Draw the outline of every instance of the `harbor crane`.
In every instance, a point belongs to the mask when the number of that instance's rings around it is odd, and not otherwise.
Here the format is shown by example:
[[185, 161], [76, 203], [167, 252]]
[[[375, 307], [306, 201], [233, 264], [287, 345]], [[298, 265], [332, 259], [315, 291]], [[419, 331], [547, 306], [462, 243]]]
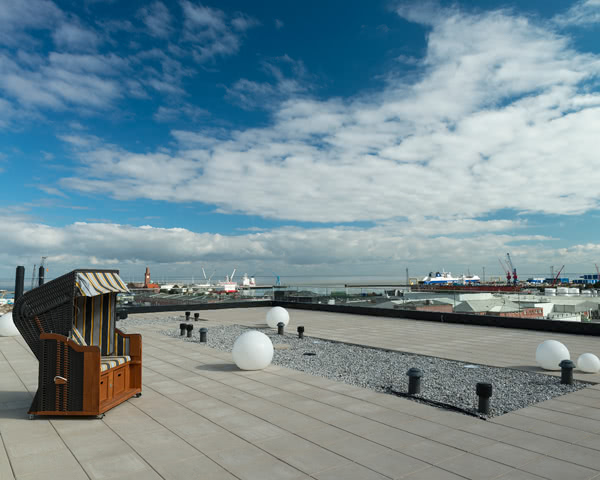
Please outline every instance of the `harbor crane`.
[[500, 264], [502, 268], [506, 275], [507, 280], [507, 284], [509, 284], [510, 286], [511, 280], [511, 273], [509, 269], [508, 271], [504, 264], [500, 258], [498, 258]]
[[564, 264], [559, 270], [555, 278], [554, 278], [551, 286], [554, 286], [556, 283], [564, 267]]
[[203, 276], [205, 281], [207, 281], [207, 283], [211, 283], [210, 282], [213, 276], [216, 272], [216, 270], [214, 270], [210, 276], [210, 277], [207, 278], [204, 268], [202, 267]]
[[[516, 286], [518, 282], [517, 271], [513, 264], [509, 253], [507, 253], [507, 263], [512, 271], [513, 284]], [[510, 279], [509, 282], [510, 284]]]

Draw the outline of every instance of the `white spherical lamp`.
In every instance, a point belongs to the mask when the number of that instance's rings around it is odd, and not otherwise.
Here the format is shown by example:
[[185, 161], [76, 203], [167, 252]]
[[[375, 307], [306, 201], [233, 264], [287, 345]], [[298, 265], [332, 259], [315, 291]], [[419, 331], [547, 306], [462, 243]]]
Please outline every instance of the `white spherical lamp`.
[[286, 327], [289, 322], [289, 314], [286, 309], [282, 307], [276, 306], [269, 310], [266, 317], [267, 324], [272, 328], [277, 328], [277, 324], [282, 321]]
[[272, 342], [267, 335], [257, 331], [249, 331], [239, 336], [234, 343], [232, 351], [233, 360], [238, 367], [243, 370], [260, 370], [266, 368], [272, 361], [274, 351]]
[[566, 346], [560, 342], [553, 340], [546, 340], [538, 345], [536, 352], [536, 361], [544, 370], [560, 370], [559, 363], [563, 360], [570, 360], [570, 355]]
[[580, 355], [577, 361], [577, 368], [582, 371], [586, 373], [598, 373], [600, 370], [600, 359], [595, 355], [591, 353], [585, 353]]
[[5, 337], [14, 336], [20, 335], [20, 333], [16, 327], [13, 320], [12, 311], [0, 316], [0, 335]]

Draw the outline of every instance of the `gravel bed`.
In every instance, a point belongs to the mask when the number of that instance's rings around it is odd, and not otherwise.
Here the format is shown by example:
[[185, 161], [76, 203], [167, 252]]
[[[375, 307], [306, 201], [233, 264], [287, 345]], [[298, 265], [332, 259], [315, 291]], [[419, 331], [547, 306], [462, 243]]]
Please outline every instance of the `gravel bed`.
[[[275, 349], [272, 363], [330, 379], [382, 392], [406, 396], [408, 389], [407, 369], [417, 366], [423, 373], [420, 394], [408, 398], [484, 418], [477, 411], [477, 399], [475, 388], [476, 382], [488, 382], [493, 384], [493, 393], [490, 403], [490, 418], [587, 387], [588, 383], [575, 381], [573, 385], [561, 385], [559, 377], [513, 369], [471, 364], [429, 356], [352, 345], [309, 337], [300, 340], [294, 332], [281, 336], [273, 329], [233, 325], [209, 327], [207, 337], [209, 347], [231, 352], [234, 341], [243, 333], [249, 330], [257, 330], [267, 334], [272, 341]], [[199, 342], [199, 330], [204, 325], [194, 322], [193, 338], [181, 337], [179, 328], [165, 330], [160, 333], [186, 341]], [[146, 325], [154, 320], [140, 318], [135, 320], [125, 320], [119, 322], [121, 328], [141, 324]], [[167, 318], [181, 322], [181, 316]]]

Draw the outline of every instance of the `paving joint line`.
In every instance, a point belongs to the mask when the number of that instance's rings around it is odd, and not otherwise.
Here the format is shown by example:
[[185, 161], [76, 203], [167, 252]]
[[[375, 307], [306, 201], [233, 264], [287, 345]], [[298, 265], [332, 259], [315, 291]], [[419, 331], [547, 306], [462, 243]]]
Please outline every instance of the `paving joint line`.
[[[205, 393], [193, 386], [188, 385], [180, 381], [173, 379], [158, 371], [154, 370], [154, 372], [170, 380], [181, 384], [206, 396], [223, 403], [240, 411], [276, 427], [290, 434], [298, 437], [311, 443], [316, 446], [341, 457], [381, 475], [384, 475], [340, 454], [332, 451], [305, 438], [285, 428], [276, 425], [269, 421], [264, 419], [253, 413], [244, 411], [237, 406], [229, 403], [217, 397], [214, 397], [207, 393]], [[236, 433], [231, 431], [226, 427], [224, 427], [209, 418], [202, 417], [212, 423], [253, 446], [266, 453], [277, 460], [288, 465], [303, 474], [309, 475], [312, 478], [316, 478], [311, 474], [307, 474], [301, 470], [285, 461], [285, 460], [276, 456], [259, 446], [247, 440]], [[166, 396], [151, 386], [146, 385], [145, 387], [155, 391], [162, 396], [196, 414], [202, 416], [202, 415], [179, 401]], [[221, 466], [219, 463], [211, 459], [214, 462]], [[315, 473], [319, 473], [328, 469], [326, 469]], [[144, 412], [146, 415], [151, 416], [145, 412]], [[384, 474], [388, 478], [392, 478]], [[176, 435], [176, 432], [171, 432]], [[204, 456], [204, 453], [199, 450]], [[231, 387], [225, 384], [221, 384], [224, 385]]]
[[[291, 434], [309, 442], [313, 444], [318, 447], [340, 456], [360, 465], [365, 468], [372, 469], [340, 454], [336, 452], [332, 451], [325, 447], [321, 445], [315, 443], [311, 440], [302, 436], [302, 435], [291, 431], [279, 426], [275, 424], [270, 421], [263, 418], [254, 413], [243, 410], [238, 406], [234, 404], [229, 403], [221, 398], [214, 397], [208, 393], [204, 393], [198, 388], [194, 386], [188, 385], [178, 380], [173, 379], [155, 370], [155, 372], [164, 377], [181, 384], [198, 392], [208, 396], [234, 408], [268, 423], [277, 427]], [[397, 450], [388, 446], [366, 438], [360, 436], [355, 433], [338, 426], [334, 425], [322, 420], [315, 419], [325, 424], [343, 431], [357, 437], [368, 441], [385, 448], [409, 457], [427, 464], [430, 466], [434, 466], [437, 468], [441, 468], [434, 464], [430, 463], [418, 458]], [[308, 414], [292, 408], [287, 405], [281, 404], [258, 396], [250, 392], [243, 391], [248, 395], [250, 395], [262, 401], [267, 401], [275, 405], [286, 408], [294, 412], [313, 418]], [[203, 377], [221, 384], [229, 388], [235, 388], [235, 387], [202, 375], [198, 373], [188, 369], [164, 360], [160, 360], [165, 363], [177, 366], [185, 370], [190, 372], [195, 373], [199, 376]], [[361, 417], [387, 426], [389, 426], [376, 420], [369, 419], [366, 417]], [[471, 453], [467, 451], [458, 448], [456, 449], [464, 452], [460, 455], [458, 455], [455, 457], [461, 456], [465, 453]], [[173, 401], [189, 409], [189, 408], [179, 402], [175, 400], [171, 399]], [[270, 385], [254, 380], [258, 383], [263, 383], [261, 384], [270, 386]], [[426, 437], [420, 437], [426, 440], [432, 440]], [[332, 406], [322, 402], [315, 400], [319, 403], [323, 403], [325, 405]], [[399, 429], [398, 430], [408, 433], [412, 434], [412, 432], [407, 432], [403, 430]], [[235, 435], [235, 433], [231, 432], [230, 433]], [[374, 471], [379, 474], [382, 473]], [[412, 435], [421, 436], [416, 434]], [[285, 393], [291, 393], [290, 391]], [[303, 398], [309, 398], [308, 396]], [[396, 428], [395, 426], [390, 428]], [[154, 390], [151, 386], [150, 388]]]
[[[51, 426], [54, 431], [65, 447], [73, 457], [87, 477], [91, 480], [90, 476], [78, 459], [74, 454], [71, 449], [64, 440], [50, 419], [46, 419]], [[3, 351], [0, 351], [5, 359], [7, 361], [13, 372], [17, 377], [27, 392], [31, 394], [22, 380], [12, 365], [8, 360], [5, 355]], [[7, 450], [7, 457], [11, 463], [11, 469], [12, 467], [12, 463], [9, 456]], [[25, 421], [36, 421], [32, 420], [22, 419]], [[13, 474], [17, 479], [17, 477], [14, 473], [14, 468], [13, 470]]]
[[[326, 404], [328, 403], [318, 400], [313, 400], [313, 399], [298, 392], [287, 392], [286, 390], [286, 393], [292, 393], [305, 398], [315, 401], [319, 403], [323, 403], [325, 405], [337, 408], [340, 408], [340, 410], [342, 410], [372, 421], [394, 428], [397, 428], [379, 421], [365, 417], [359, 414], [353, 413], [355, 412], [350, 412], [334, 405]], [[509, 444], [505, 442], [500, 439], [496, 439], [488, 437], [486, 437], [483, 435], [479, 435], [460, 428], [454, 427], [448, 427], [447, 425], [439, 424], [441, 425], [458, 430], [463, 432], [482, 437], [487, 439], [496, 441], [498, 443], [502, 443], [514, 447], [514, 445]], [[577, 445], [572, 443], [546, 436], [547, 435], [534, 434], [564, 443], [572, 445]], [[551, 456], [542, 453], [527, 449], [523, 447], [519, 447], [517, 448], [521, 448], [526, 451], [537, 454], [538, 455]], [[503, 425], [504, 426], [508, 428], [511, 428], [517, 431], [523, 431], [527, 433], [534, 433], [532, 432], [528, 432], [527, 430], [523, 430], [515, 427]], [[476, 453], [461, 449], [461, 448], [456, 446], [452, 446], [452, 448], [456, 448], [466, 453], [470, 453], [475, 455], [477, 454]], [[358, 436], [352, 432], [336, 426], [335, 425], [327, 424], [334, 427], [339, 428], [342, 430], [352, 434]], [[418, 416], [419, 415], [408, 414], [416, 417], [422, 420], [431, 421], [429, 419]], [[569, 462], [565, 460], [561, 460], [572, 464], [581, 466], [586, 468], [590, 468], [583, 465], [581, 465], [573, 462]], [[411, 432], [407, 431], [400, 428], [397, 429], [418, 436], [422, 436]], [[356, 398], [349, 395], [343, 394], [345, 393], [333, 392], [336, 393], [346, 396], [350, 398]], [[260, 397], [248, 392], [245, 392], [260, 399], [265, 400], [264, 398]], [[173, 340], [173, 342], [177, 342], [179, 339], [171, 337], [166, 337]], [[253, 380], [266, 385], [273, 387], [265, 382], [261, 382], [258, 380]], [[297, 380], [295, 380], [300, 382], [314, 387], [314, 385]], [[286, 405], [283, 405], [276, 402], [271, 402], [277, 405], [286, 407]], [[224, 384], [222, 382], [218, 382], [231, 388], [235, 388], [230, 385]], [[283, 377], [283, 375], [278, 375], [277, 373], [267, 372], [281, 377]], [[183, 358], [189, 358], [187, 359], [194, 360], [179, 353], [177, 354], [185, 357]], [[389, 448], [388, 446], [380, 444], [376, 442], [373, 442], [384, 447]], [[178, 366], [188, 371], [193, 372], [193, 371], [188, 369], [184, 367]], [[292, 410], [305, 415], [307, 415], [300, 411], [294, 410], [290, 408]], [[512, 468], [512, 465], [503, 464], [502, 462], [496, 462], [507, 466], [511, 466]], [[421, 437], [427, 440], [431, 440], [432, 439], [425, 437]], [[406, 455], [405, 453], [401, 452], [397, 451], [399, 450], [391, 449], [403, 454]], [[488, 460], [490, 460], [485, 457], [481, 457], [480, 455], [476, 455], [480, 458], [485, 458]], [[154, 345], [154, 348], [163, 349], [160, 347], [158, 347]], [[423, 461], [415, 457], [411, 457], [421, 461]], [[213, 379], [209, 377], [204, 377], [213, 380], [215, 379]], [[402, 413], [406, 414], [406, 413], [399, 411], [397, 412]], [[381, 406], [382, 405], [374, 404], [373, 405]], [[234, 405], [230, 405], [237, 408], [239, 408]], [[396, 411], [398, 410], [390, 409], [392, 411]], [[165, 361], [165, 363], [171, 363], [166, 361]], [[365, 401], [368, 403], [373, 403], [371, 402]], [[305, 374], [307, 373], [305, 372], [301, 372]], [[448, 446], [450, 445], [442, 444]], [[188, 343], [192, 343], [190, 342], [185, 342]], [[382, 408], [386, 408], [388, 407], [384, 407]], [[432, 423], [436, 423], [438, 422], [434, 422]], [[363, 438], [361, 437], [359, 436], [359, 438]], [[165, 360], [160, 360], [163, 361]], [[292, 370], [294, 369], [289, 369]], [[309, 375], [311, 374], [306, 374]], [[364, 401], [366, 400], [361, 400]], [[495, 422], [490, 422], [493, 423]], [[368, 440], [371, 441], [373, 440]], [[550, 453], [552, 452], [547, 452]], [[555, 457], [550, 457], [553, 458]], [[557, 459], [560, 460], [562, 459]]]

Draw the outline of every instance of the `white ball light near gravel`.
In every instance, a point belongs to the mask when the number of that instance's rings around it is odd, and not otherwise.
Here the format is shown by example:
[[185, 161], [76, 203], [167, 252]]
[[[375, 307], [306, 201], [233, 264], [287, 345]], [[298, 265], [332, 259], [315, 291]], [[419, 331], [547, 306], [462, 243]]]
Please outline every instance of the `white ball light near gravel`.
[[546, 340], [538, 345], [536, 352], [536, 361], [544, 370], [560, 370], [559, 363], [563, 360], [570, 360], [570, 353], [565, 345], [555, 340]]
[[0, 316], [0, 335], [5, 337], [14, 336], [20, 335], [20, 333], [16, 327], [13, 320], [12, 311]]
[[577, 368], [582, 371], [586, 373], [598, 373], [600, 370], [600, 359], [595, 355], [591, 353], [585, 353], [580, 355], [577, 361]]
[[267, 335], [257, 331], [249, 331], [239, 336], [234, 343], [232, 351], [233, 360], [238, 367], [243, 370], [260, 370], [266, 368], [272, 361], [274, 351], [272, 342]]
[[269, 310], [266, 317], [267, 324], [272, 328], [277, 328], [277, 324], [282, 321], [286, 327], [289, 322], [289, 314], [286, 309], [282, 307], [276, 306]]

